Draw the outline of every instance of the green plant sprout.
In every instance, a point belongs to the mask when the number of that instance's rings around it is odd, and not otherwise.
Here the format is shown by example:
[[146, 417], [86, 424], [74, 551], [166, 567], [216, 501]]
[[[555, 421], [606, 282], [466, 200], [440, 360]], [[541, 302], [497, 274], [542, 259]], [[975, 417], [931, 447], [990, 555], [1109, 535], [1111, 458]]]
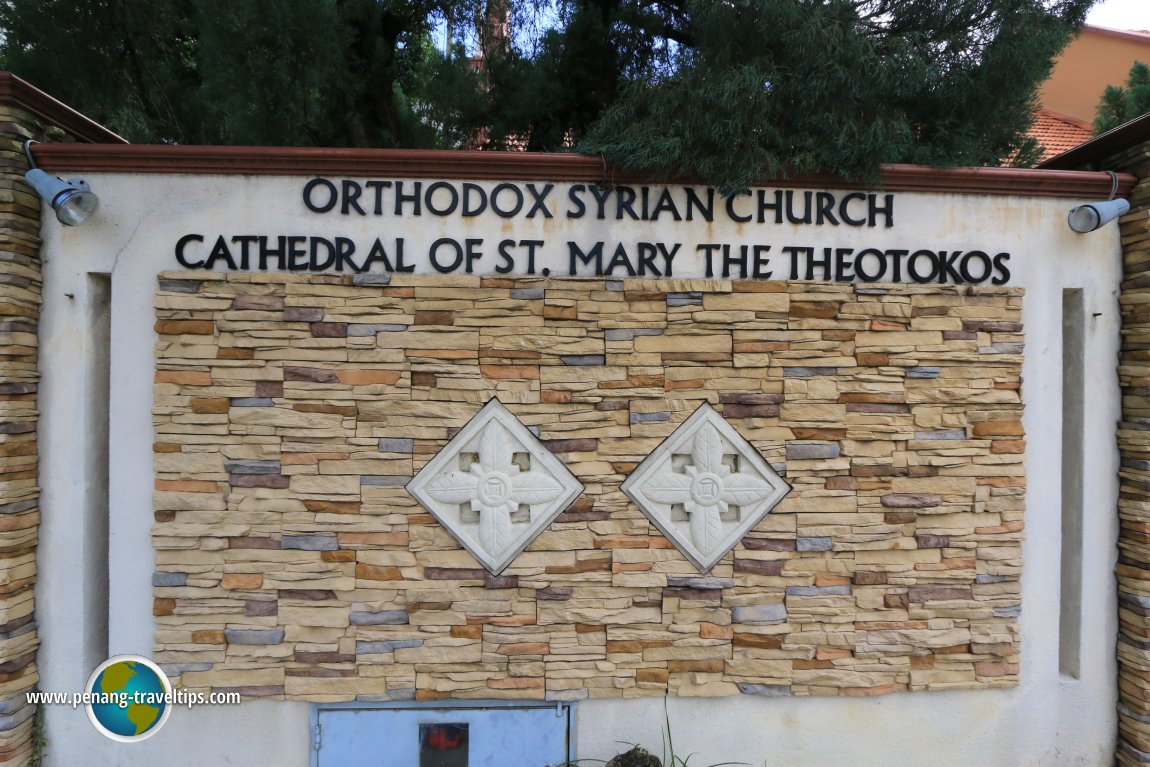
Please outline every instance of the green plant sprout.
[[[690, 761], [696, 754], [689, 754], [683, 757], [675, 753], [672, 730], [666, 696], [664, 696], [664, 706], [665, 724], [662, 734], [662, 760], [655, 757], [637, 744], [619, 741], [630, 748], [609, 760], [587, 759], [574, 760], [563, 763], [555, 767], [577, 767], [588, 764], [602, 764], [606, 767], [691, 767]], [[732, 767], [739, 765], [750, 767], [746, 762], [728, 762], [712, 763], [704, 767]]]

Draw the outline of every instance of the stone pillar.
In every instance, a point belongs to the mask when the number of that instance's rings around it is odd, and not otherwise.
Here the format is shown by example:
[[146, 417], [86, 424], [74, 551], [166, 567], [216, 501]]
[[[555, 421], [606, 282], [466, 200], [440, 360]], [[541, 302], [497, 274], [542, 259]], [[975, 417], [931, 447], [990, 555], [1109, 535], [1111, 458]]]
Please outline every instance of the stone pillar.
[[1116, 431], [1121, 462], [1118, 509], [1120, 525], [1116, 571], [1118, 586], [1118, 634], [1116, 647], [1119, 695], [1116, 763], [1123, 766], [1150, 765], [1150, 115], [1145, 115], [1042, 164], [1044, 169], [1108, 171], [1133, 174], [1138, 182], [1126, 197], [1132, 209], [1119, 220], [1123, 261], [1123, 278], [1120, 295], [1122, 329], [1118, 372], [1122, 395], [1122, 415]]
[[37, 426], [38, 341], [37, 328], [41, 298], [40, 241], [40, 201], [21, 179], [28, 166], [22, 147], [23, 140], [42, 137], [45, 129], [26, 111], [7, 105], [0, 108], [0, 337], [0, 530], [0, 760], [23, 765], [35, 752], [35, 707], [27, 703], [25, 694], [37, 686], [36, 651], [39, 643], [34, 612], [35, 559], [39, 517]]
[[49, 142], [83, 140], [109, 142], [122, 140], [8, 73], [0, 71], [0, 763], [19, 765], [40, 763], [36, 707], [27, 703], [27, 693], [37, 687], [36, 653], [39, 644], [34, 601], [39, 514], [37, 425], [38, 351], [38, 325], [42, 286], [40, 258], [41, 201], [22, 178], [29, 166], [22, 145], [28, 139]]
[[1107, 169], [1136, 173], [1140, 181], [1130, 194], [1131, 212], [1120, 220], [1124, 265], [1124, 279], [1121, 292], [1122, 332], [1119, 373], [1123, 395], [1122, 420], [1118, 428], [1118, 442], [1121, 458], [1119, 509], [1120, 525], [1117, 563], [1119, 626], [1117, 646], [1119, 698], [1119, 725], [1117, 759], [1119, 765], [1150, 765], [1150, 142], [1146, 142], [1113, 158]]

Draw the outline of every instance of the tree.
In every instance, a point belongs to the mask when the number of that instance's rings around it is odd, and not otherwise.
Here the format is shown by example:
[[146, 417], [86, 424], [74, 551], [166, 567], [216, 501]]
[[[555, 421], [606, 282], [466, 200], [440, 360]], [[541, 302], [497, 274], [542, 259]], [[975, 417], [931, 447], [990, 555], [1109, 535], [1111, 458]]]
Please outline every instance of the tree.
[[[423, 102], [425, 92], [436, 93], [448, 103], [479, 91], [462, 52], [446, 57], [429, 41], [434, 24], [447, 18], [471, 18], [481, 0], [203, 0], [194, 4], [177, 0], [4, 0], [0, 5], [0, 29], [4, 34], [2, 52], [10, 69], [133, 141], [217, 144], [365, 146], [458, 146], [460, 129]], [[446, 92], [453, 86], [463, 95]]]
[[[1094, 0], [443, 0], [146, 0], [0, 0], [1, 53], [14, 70], [135, 141], [370, 146], [432, 146], [586, 151], [658, 178], [693, 176], [731, 191], [778, 174], [824, 171], [873, 180], [882, 162], [914, 162], [934, 165], [1024, 163], [1036, 157], [1037, 145], [1027, 139], [1035, 90]], [[429, 42], [435, 25], [480, 29], [470, 51], [484, 54], [476, 67], [459, 44], [444, 54]], [[492, 45], [481, 30], [509, 14], [515, 34]], [[65, 60], [78, 50], [81, 73]], [[81, 33], [94, 44], [74, 46]]]
[[625, 165], [659, 175], [684, 173], [710, 180], [730, 190], [779, 174], [830, 171], [849, 178], [875, 179], [880, 162], [909, 162], [936, 165], [994, 165], [1011, 156], [1018, 165], [1033, 162], [1037, 148], [1025, 135], [1030, 125], [1036, 87], [1049, 75], [1052, 59], [1082, 22], [1092, 0], [724, 0], [684, 0], [661, 4], [665, 12], [657, 17], [621, 2], [646, 30], [662, 27], [668, 60], [664, 66], [630, 78], [581, 143], [583, 150], [601, 153]]
[[195, 30], [185, 8], [176, 0], [156, 0], [146, 3], [123, 0], [40, 0], [36, 2], [9, 0], [0, 4], [0, 28], [4, 32], [3, 54], [7, 67], [109, 127], [137, 141], [195, 140], [183, 126], [195, 122], [197, 100], [189, 97], [199, 85], [194, 75]]
[[1096, 116], [1094, 122], [1094, 135], [1098, 135], [1145, 114], [1150, 112], [1150, 68], [1144, 62], [1136, 61], [1132, 67], [1124, 86], [1107, 85], [1096, 108]]

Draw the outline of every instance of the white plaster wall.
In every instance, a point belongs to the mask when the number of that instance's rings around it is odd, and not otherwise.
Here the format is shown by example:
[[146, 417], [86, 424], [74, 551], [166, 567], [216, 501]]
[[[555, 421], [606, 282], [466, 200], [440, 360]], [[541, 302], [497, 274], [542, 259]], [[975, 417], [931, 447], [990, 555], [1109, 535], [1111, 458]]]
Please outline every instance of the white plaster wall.
[[[547, 232], [538, 220], [396, 220], [309, 214], [299, 200], [304, 178], [88, 174], [103, 204], [98, 215], [79, 229], [62, 228], [46, 214], [41, 403], [43, 514], [37, 595], [43, 645], [39, 659], [43, 691], [80, 691], [93, 666], [85, 656], [85, 622], [77, 563], [83, 546], [85, 381], [87, 274], [112, 273], [110, 552], [110, 653], [151, 654], [153, 629], [151, 587], [153, 309], [157, 271], [178, 269], [171, 249], [182, 234], [312, 234], [368, 240], [384, 235], [424, 243], [439, 236], [538, 239], [731, 241], [851, 247], [1009, 250], [1013, 285], [1024, 286], [1027, 353], [1024, 366], [1028, 469], [1021, 685], [1007, 690], [899, 694], [868, 699], [782, 698], [673, 699], [666, 703], [677, 751], [700, 766], [731, 759], [758, 765], [1076, 765], [1111, 765], [1115, 726], [1115, 597], [1113, 575], [1118, 460], [1113, 431], [1120, 412], [1116, 376], [1120, 260], [1116, 226], [1087, 236], [1071, 234], [1064, 221], [1071, 200], [896, 193], [896, 227], [880, 228], [702, 225], [670, 235], [654, 223], [551, 220]], [[302, 767], [308, 763], [308, 704], [265, 701], [174, 711], [163, 731], [144, 743], [126, 746], [103, 739], [88, 725], [82, 710], [48, 709], [48, 765], [191, 764], [267, 764]], [[1060, 522], [1061, 290], [1083, 288], [1087, 314], [1087, 384], [1082, 672], [1080, 680], [1060, 676], [1058, 658]], [[665, 718], [662, 698], [580, 702], [576, 714], [577, 756], [604, 760], [626, 743], [641, 742], [657, 753]]]

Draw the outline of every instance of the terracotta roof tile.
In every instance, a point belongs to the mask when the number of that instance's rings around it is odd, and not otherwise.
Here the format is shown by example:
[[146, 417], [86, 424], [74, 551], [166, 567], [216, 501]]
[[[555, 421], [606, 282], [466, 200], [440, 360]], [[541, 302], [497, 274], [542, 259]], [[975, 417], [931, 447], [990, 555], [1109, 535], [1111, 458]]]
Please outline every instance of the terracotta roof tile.
[[1035, 121], [1028, 134], [1039, 142], [1044, 149], [1041, 162], [1061, 154], [1091, 139], [1092, 127], [1089, 123], [1070, 116], [1044, 109], [1038, 109], [1035, 113]]

